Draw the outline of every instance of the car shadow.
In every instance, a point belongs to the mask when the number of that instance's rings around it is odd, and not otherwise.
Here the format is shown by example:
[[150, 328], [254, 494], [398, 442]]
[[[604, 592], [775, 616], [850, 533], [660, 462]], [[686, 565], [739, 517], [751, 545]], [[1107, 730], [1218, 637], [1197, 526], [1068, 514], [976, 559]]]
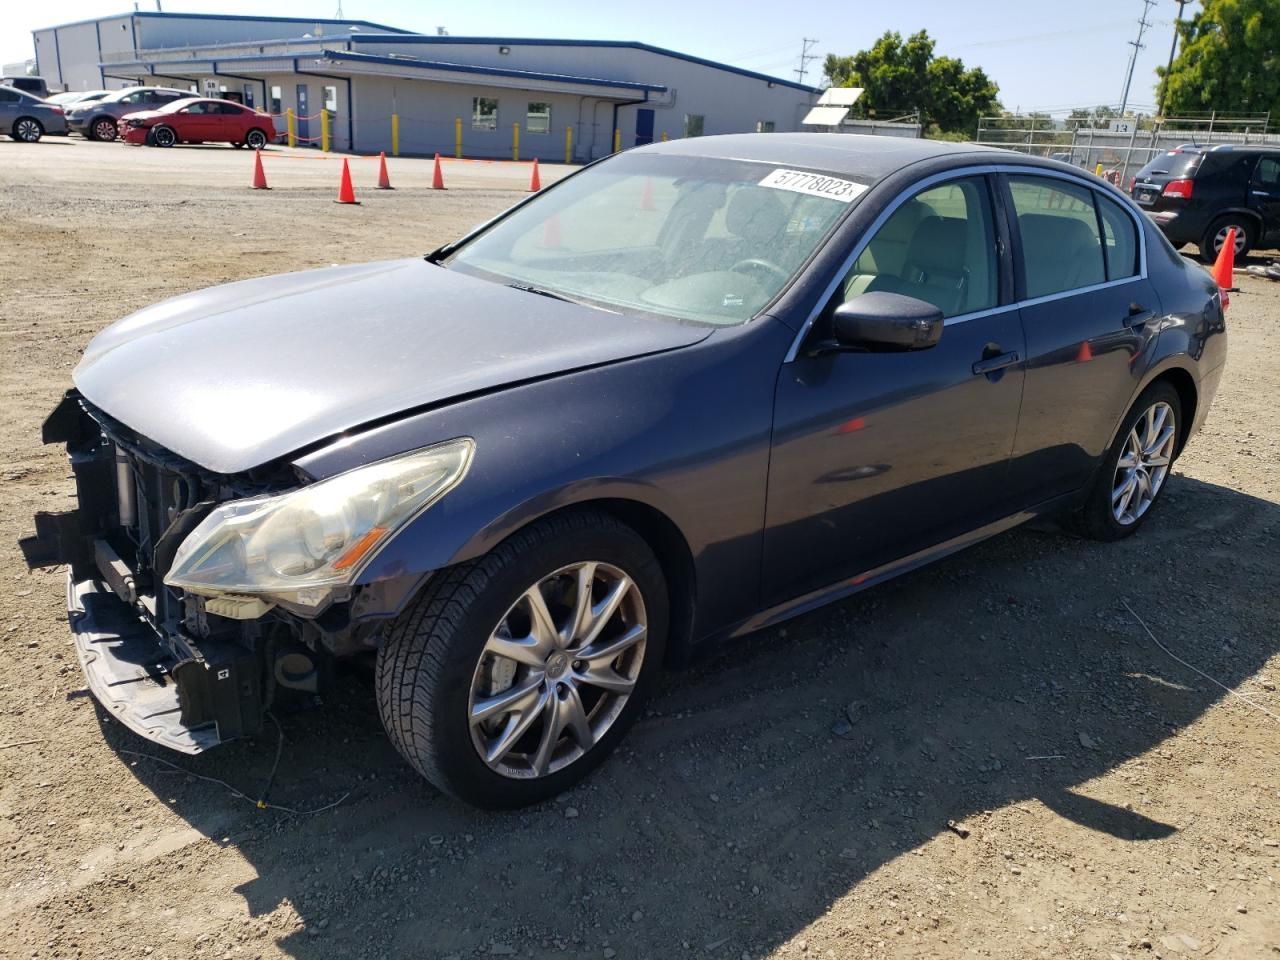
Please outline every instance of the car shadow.
[[[322, 708], [280, 718], [285, 741], [268, 801], [309, 810], [345, 797], [335, 808], [312, 816], [258, 810], [218, 788], [145, 759], [121, 755], [130, 772], [198, 830], [236, 849], [257, 874], [236, 889], [255, 917], [290, 903], [303, 923], [276, 943], [298, 960], [359, 955], [431, 957], [516, 953], [539, 957], [614, 949], [619, 957], [763, 954], [802, 932], [874, 870], [930, 841], [981, 844], [984, 811], [1033, 803], [1133, 854], [1187, 827], [1145, 807], [1140, 789], [1120, 804], [1097, 796], [1089, 781], [1147, 754], [1219, 702], [1225, 694], [1160, 651], [1123, 605], [1130, 604], [1170, 649], [1233, 688], [1280, 652], [1280, 607], [1243, 583], [1273, 567], [1280, 506], [1211, 484], [1176, 476], [1142, 534], [1113, 545], [1088, 542], [1045, 528], [1019, 530], [731, 647], [665, 679], [663, 688], [614, 758], [567, 797], [513, 814], [476, 811], [439, 795], [407, 769], [382, 735], [367, 677], [348, 672]], [[197, 758], [162, 755], [195, 773], [232, 782], [255, 800], [272, 767], [275, 728], [258, 742], [233, 744]], [[161, 754], [109, 722], [105, 734], [111, 747]]]

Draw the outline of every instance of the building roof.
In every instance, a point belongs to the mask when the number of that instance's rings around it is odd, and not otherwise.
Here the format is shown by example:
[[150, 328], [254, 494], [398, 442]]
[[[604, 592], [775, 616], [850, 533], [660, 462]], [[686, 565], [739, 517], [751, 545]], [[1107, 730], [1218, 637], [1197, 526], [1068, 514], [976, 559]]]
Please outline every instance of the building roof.
[[526, 46], [564, 46], [597, 47], [640, 50], [764, 81], [768, 83], [812, 93], [817, 92], [818, 88], [692, 55], [637, 41], [626, 41], [501, 37], [472, 37], [428, 35], [409, 33], [401, 35], [389, 36], [363, 34], [354, 40], [360, 44], [421, 43]]
[[214, 14], [159, 11], [138, 11], [134, 10], [91, 18], [61, 23], [39, 28], [32, 32], [40, 32], [102, 21], [127, 17], [185, 19], [197, 19], [221, 21], [238, 21], [292, 23], [334, 24], [354, 26], [381, 31], [396, 35], [414, 35], [412, 31], [359, 19], [346, 19], [227, 14]]
[[762, 134], [748, 133], [686, 138], [637, 147], [634, 151], [757, 161], [779, 165], [815, 168], [840, 173], [878, 178], [916, 162], [942, 156], [1008, 154], [991, 148], [956, 142], [897, 137], [833, 133], [780, 133]]

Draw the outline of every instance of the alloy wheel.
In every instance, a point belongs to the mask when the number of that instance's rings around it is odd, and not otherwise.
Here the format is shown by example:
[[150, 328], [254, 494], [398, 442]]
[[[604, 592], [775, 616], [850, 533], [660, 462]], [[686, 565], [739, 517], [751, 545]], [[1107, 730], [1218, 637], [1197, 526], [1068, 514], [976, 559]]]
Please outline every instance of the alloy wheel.
[[265, 147], [266, 143], [265, 135], [258, 131], [254, 130], [249, 133], [246, 140], [247, 145], [251, 148], [256, 150]]
[[17, 121], [16, 128], [17, 139], [24, 142], [33, 143], [40, 139], [42, 132], [39, 123], [32, 119], [24, 118]]
[[166, 147], [172, 146], [176, 141], [176, 137], [171, 129], [167, 127], [159, 127], [153, 134], [154, 140], [157, 146]]
[[529, 587], [510, 608], [488, 638], [473, 677], [468, 705], [472, 744], [488, 767], [501, 775], [518, 779], [541, 778], [567, 767], [588, 752], [615, 723], [635, 688], [643, 666], [648, 625], [643, 597], [636, 583], [619, 568], [600, 562], [579, 562], [558, 570]]
[[1113, 482], [1112, 509], [1115, 520], [1125, 526], [1135, 523], [1151, 506], [1165, 481], [1172, 461], [1177, 435], [1177, 427], [1173, 410], [1167, 402], [1160, 401], [1148, 408], [1139, 418], [1130, 431], [1117, 464]]
[[1245, 248], [1247, 238], [1245, 228], [1238, 224], [1226, 224], [1220, 228], [1214, 236], [1213, 247], [1215, 252], [1220, 251], [1225, 243], [1230, 229], [1235, 228], [1236, 232], [1234, 244], [1234, 251], [1237, 256], [1241, 255]]
[[94, 125], [93, 130], [94, 139], [105, 142], [113, 141], [116, 138], [117, 132], [115, 124], [109, 120], [98, 120]]

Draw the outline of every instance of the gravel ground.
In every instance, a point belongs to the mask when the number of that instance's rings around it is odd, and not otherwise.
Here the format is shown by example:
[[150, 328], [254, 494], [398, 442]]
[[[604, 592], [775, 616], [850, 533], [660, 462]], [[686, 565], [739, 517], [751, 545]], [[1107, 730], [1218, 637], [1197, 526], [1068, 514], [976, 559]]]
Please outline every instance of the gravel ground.
[[1280, 430], [1280, 284], [1245, 278], [1229, 312], [1231, 363], [1208, 424], [1180, 462], [1161, 506], [1141, 535], [1114, 546], [1084, 542], [1048, 529], [1022, 529], [672, 673], [617, 757], [567, 798], [516, 814], [477, 813], [437, 795], [399, 760], [381, 732], [368, 677], [350, 672], [319, 708], [281, 717], [283, 747], [269, 802], [304, 812], [256, 808], [213, 777], [258, 800], [275, 758], [277, 731], [194, 758], [164, 755], [102, 716], [83, 686], [68, 637], [60, 571], [25, 572], [16, 545], [35, 510], [59, 508], [72, 494], [63, 453], [40, 445], [39, 430], [90, 335], [120, 316], [164, 296], [240, 277], [423, 252], [518, 199], [528, 167], [447, 163], [445, 193], [430, 192], [428, 162], [394, 161], [395, 193], [372, 193], [373, 165], [356, 163], [360, 208], [334, 206], [337, 161], [276, 149], [266, 159], [272, 193], [248, 191], [249, 156], [223, 148], [152, 151], [55, 139], [32, 147], [0, 141], [0, 391], [0, 639], [0, 958], [194, 958], [741, 957], [1280, 958], [1280, 725], [1164, 653], [1125, 610], [1130, 603], [1169, 651], [1280, 715]]

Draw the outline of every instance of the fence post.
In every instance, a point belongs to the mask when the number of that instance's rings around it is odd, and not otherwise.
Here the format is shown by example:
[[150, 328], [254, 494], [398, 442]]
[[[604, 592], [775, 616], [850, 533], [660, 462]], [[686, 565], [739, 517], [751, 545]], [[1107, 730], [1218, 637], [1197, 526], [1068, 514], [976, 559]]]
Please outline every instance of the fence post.
[[613, 140], [613, 152], [616, 153], [621, 151], [621, 134], [619, 128], [615, 128]]
[[399, 118], [396, 112], [391, 115], [391, 148], [393, 156], [398, 156], [399, 152]]
[[566, 126], [565, 134], [564, 162], [569, 165], [572, 161], [572, 125]]
[[455, 157], [462, 160], [462, 121], [461, 117], [455, 117]]
[[330, 152], [330, 130], [329, 111], [326, 109], [321, 109], [321, 146], [322, 152]]
[[292, 148], [296, 146], [296, 119], [294, 109], [291, 107], [286, 110], [287, 140], [288, 146]]
[[512, 138], [512, 161], [519, 161], [519, 150], [520, 126], [518, 122], [513, 124]]

